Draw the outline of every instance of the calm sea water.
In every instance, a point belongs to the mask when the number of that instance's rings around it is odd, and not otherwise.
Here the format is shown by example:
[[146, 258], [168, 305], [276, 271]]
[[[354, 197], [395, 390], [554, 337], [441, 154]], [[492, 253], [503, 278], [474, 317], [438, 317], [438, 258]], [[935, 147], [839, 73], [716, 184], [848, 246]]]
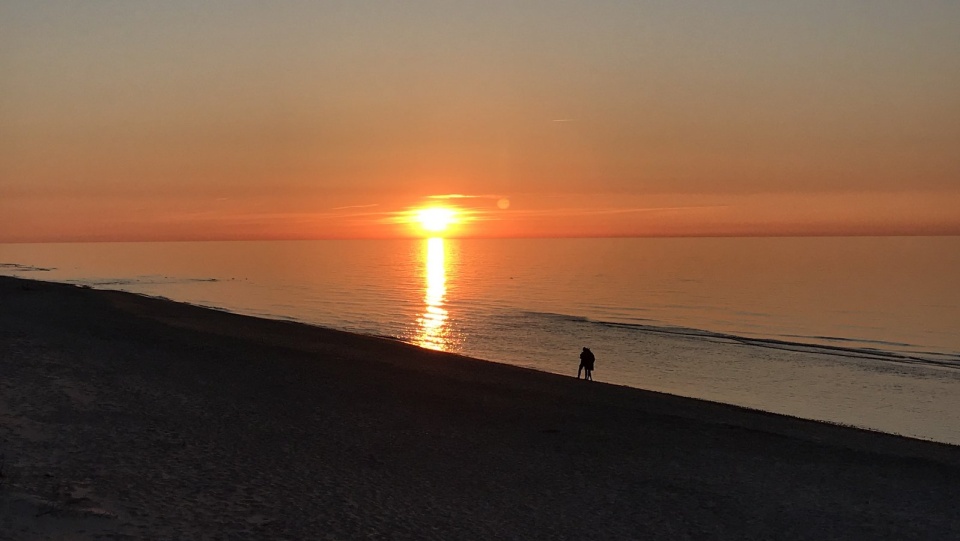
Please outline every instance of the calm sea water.
[[420, 240], [0, 245], [0, 273], [131, 291], [256, 315], [295, 320], [368, 334], [388, 336], [427, 347], [559, 373], [575, 375], [580, 347], [589, 346], [599, 357], [595, 379], [960, 444], [960, 237], [912, 238]]

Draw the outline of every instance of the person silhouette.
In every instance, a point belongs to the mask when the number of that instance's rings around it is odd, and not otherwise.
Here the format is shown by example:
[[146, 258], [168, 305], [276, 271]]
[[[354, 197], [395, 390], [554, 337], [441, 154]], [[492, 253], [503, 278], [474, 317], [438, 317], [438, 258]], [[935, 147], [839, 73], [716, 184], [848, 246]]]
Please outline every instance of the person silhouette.
[[584, 371], [584, 379], [587, 380], [592, 381], [592, 372], [594, 368], [595, 357], [590, 348], [584, 347], [580, 355], [580, 365], [578, 369], [578, 373], [577, 378], [580, 379], [581, 371]]

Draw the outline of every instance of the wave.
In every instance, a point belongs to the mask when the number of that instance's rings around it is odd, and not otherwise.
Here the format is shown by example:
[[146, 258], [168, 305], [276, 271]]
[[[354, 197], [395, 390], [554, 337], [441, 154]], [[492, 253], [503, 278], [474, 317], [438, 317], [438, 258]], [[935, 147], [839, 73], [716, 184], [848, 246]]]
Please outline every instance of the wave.
[[591, 322], [591, 320], [584, 316], [578, 316], [560, 313], [544, 312], [520, 310], [519, 313], [522, 315], [526, 315], [551, 319], [554, 319], [571, 322]]
[[3, 270], [15, 272], [47, 272], [57, 270], [54, 268], [50, 268], [12, 263], [0, 263], [0, 270]]
[[[924, 350], [921, 346], [899, 342], [841, 337], [792, 335], [784, 335], [785, 337], [801, 339], [797, 341], [771, 337], [753, 337], [729, 333], [665, 324], [661, 322], [638, 323], [598, 320], [583, 316], [548, 312], [522, 311], [522, 315], [546, 318], [565, 322], [582, 323], [655, 334], [679, 336], [694, 339], [701, 339], [740, 343], [744, 345], [791, 351], [816, 353], [834, 356], [945, 368], [960, 369], [960, 353], [945, 353]], [[875, 344], [884, 348], [857, 347], [851, 344]], [[846, 343], [852, 345], [835, 345], [822, 342], [833, 342]], [[906, 351], [898, 351], [886, 348], [902, 348]]]
[[222, 281], [216, 278], [183, 278], [163, 276], [141, 276], [129, 278], [93, 278], [65, 280], [65, 283], [69, 283], [77, 285], [83, 285], [91, 287], [122, 286], [163, 285], [169, 285], [195, 283], [213, 283]]
[[831, 342], [866, 343], [875, 344], [883, 346], [904, 347], [915, 348], [916, 346], [907, 343], [886, 341], [871, 339], [858, 339], [841, 337], [825, 336], [819, 336], [815, 335], [811, 336], [801, 335], [783, 335], [792, 338], [821, 340]]

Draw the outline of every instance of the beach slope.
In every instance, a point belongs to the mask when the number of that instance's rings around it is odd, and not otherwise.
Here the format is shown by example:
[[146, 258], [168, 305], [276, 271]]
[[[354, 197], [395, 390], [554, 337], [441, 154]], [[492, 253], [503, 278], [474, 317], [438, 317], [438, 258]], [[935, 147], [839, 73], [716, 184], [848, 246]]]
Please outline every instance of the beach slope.
[[[286, 322], [263, 320], [123, 293], [0, 277], [0, 538], [7, 539], [581, 539], [960, 539], [960, 448], [550, 374], [420, 349], [406, 344]], [[571, 374], [576, 370], [576, 352], [571, 352]]]

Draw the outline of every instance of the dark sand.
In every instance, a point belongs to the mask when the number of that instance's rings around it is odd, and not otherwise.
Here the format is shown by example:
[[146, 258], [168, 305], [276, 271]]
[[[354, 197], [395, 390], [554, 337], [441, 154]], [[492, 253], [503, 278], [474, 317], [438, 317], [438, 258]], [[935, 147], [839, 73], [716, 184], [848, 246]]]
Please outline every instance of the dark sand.
[[[960, 539], [960, 448], [836, 426], [430, 352], [404, 344], [284, 322], [267, 321], [126, 294], [0, 277], [0, 454], [4, 455], [0, 485], [0, 538], [5, 539], [789, 539]], [[576, 373], [576, 352], [571, 352], [571, 373]]]

